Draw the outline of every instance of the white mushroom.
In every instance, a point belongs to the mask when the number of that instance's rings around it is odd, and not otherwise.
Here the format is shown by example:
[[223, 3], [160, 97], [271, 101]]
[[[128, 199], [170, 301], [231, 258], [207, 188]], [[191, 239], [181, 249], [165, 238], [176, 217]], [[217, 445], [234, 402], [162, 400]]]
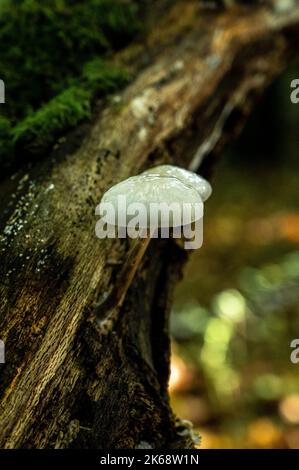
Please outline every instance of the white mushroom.
[[[198, 220], [202, 220], [203, 214], [203, 203], [211, 193], [211, 188], [208, 182], [199, 176], [184, 169], [168, 165], [163, 165], [147, 171], [137, 176], [131, 177], [113, 186], [103, 195], [100, 206], [110, 207], [112, 211], [106, 211], [105, 221], [108, 225], [127, 230], [129, 235], [133, 238], [139, 238], [131, 248], [126, 261], [120, 271], [112, 292], [104, 302], [95, 308], [95, 312], [99, 318], [103, 313], [121, 306], [134, 277], [139, 264], [152, 237], [157, 236], [157, 229], [166, 230], [169, 237], [169, 229], [173, 229], [174, 232], [184, 226], [189, 226]], [[137, 237], [131, 233], [134, 229]]]
[[[144, 173], [140, 175], [131, 177], [117, 184], [108, 190], [104, 195], [101, 201], [104, 204], [111, 204], [114, 210], [110, 212], [113, 217], [109, 222], [112, 226], [114, 224], [119, 227], [128, 227], [136, 211], [140, 211], [139, 224], [139, 228], [154, 230], [158, 228], [167, 228], [176, 227], [192, 223], [198, 218], [202, 218], [202, 213], [198, 211], [198, 207], [202, 205], [202, 198], [200, 193], [194, 185], [185, 182], [173, 176], [155, 173]], [[184, 209], [187, 205], [191, 208], [190, 212], [183, 221]], [[161, 210], [157, 213], [158, 219], [154, 221], [152, 217], [155, 208], [159, 209], [159, 206]], [[121, 207], [124, 202], [125, 197], [126, 206]], [[172, 209], [167, 214], [167, 208]], [[166, 212], [163, 218], [163, 210]]]
[[210, 196], [212, 192], [212, 188], [208, 181], [205, 180], [205, 179], [193, 172], [180, 167], [165, 164], [147, 170], [142, 174], [150, 175], [174, 177], [176, 178], [186, 185], [192, 187], [197, 190], [201, 197], [203, 202], [207, 200]]

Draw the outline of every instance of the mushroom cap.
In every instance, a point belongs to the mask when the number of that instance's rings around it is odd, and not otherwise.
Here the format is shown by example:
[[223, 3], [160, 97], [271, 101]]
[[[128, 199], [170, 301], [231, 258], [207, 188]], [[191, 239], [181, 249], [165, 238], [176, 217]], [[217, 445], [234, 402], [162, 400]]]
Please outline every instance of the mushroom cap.
[[[189, 224], [203, 217], [203, 205], [202, 200], [197, 190], [193, 187], [185, 184], [180, 180], [174, 177], [165, 176], [153, 174], [143, 174], [131, 177], [111, 187], [102, 197], [101, 203], [111, 203], [115, 212], [115, 220], [109, 220], [110, 225], [127, 226], [131, 219], [136, 215], [139, 210], [138, 204], [141, 204], [146, 215], [146, 219], [144, 223], [140, 223], [140, 227], [145, 228], [151, 228], [153, 222], [152, 215], [153, 205], [162, 204], [161, 209], [155, 222], [155, 226], [162, 228], [165, 227], [177, 227]], [[118, 196], [125, 196], [126, 207], [122, 206], [122, 201]], [[129, 215], [127, 210], [131, 205], [131, 210]]]
[[207, 200], [210, 196], [212, 192], [212, 188], [209, 182], [200, 176], [195, 173], [180, 167], [165, 164], [146, 170], [143, 174], [174, 177], [178, 179], [183, 183], [188, 186], [190, 186], [197, 190], [200, 195], [203, 202]]

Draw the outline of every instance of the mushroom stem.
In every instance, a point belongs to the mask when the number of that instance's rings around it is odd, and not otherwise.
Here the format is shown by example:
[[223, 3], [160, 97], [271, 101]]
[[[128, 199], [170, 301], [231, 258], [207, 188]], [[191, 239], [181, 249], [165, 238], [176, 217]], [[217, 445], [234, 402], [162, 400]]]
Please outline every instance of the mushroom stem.
[[127, 255], [126, 259], [119, 273], [118, 273], [116, 281], [111, 293], [108, 296], [102, 303], [96, 305], [94, 311], [95, 315], [99, 318], [103, 318], [107, 313], [109, 311], [118, 309], [122, 306], [128, 290], [133, 280], [145, 252], [151, 240], [151, 235], [147, 236], [147, 229], [145, 229], [140, 232], [140, 237], [135, 240]]
[[151, 238], [149, 237], [139, 238], [135, 240], [127, 256], [127, 258], [120, 272], [115, 285], [116, 293], [116, 306], [119, 307], [122, 305], [127, 292], [135, 276], [137, 270], [139, 266], [145, 252], [149, 244]]

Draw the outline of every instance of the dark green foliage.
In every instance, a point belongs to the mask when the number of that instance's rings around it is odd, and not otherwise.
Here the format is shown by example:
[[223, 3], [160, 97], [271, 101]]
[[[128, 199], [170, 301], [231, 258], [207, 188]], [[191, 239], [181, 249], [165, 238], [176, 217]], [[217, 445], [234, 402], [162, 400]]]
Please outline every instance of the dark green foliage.
[[0, 107], [0, 111], [5, 117], [0, 117], [0, 157], [11, 152], [11, 146], [16, 144], [32, 148], [48, 145], [54, 142], [58, 135], [89, 116], [91, 111], [91, 102], [95, 95], [102, 96], [119, 88], [129, 79], [126, 71], [112, 65], [106, 60], [113, 52], [125, 46], [135, 36], [139, 29], [136, 2], [123, 0], [5, 0], [0, 5], [0, 77], [6, 83], [6, 103]]

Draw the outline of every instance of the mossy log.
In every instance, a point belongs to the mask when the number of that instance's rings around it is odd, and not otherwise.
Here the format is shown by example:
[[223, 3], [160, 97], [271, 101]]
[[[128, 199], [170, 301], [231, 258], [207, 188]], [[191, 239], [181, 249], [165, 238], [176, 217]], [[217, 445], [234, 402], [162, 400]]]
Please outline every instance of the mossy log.
[[299, 9], [297, 1], [289, 11], [269, 10], [259, 7], [237, 7], [224, 11], [205, 9], [196, 1], [185, 1], [175, 6], [157, 25], [145, 42], [122, 53], [122, 59], [136, 71], [136, 78], [117, 98], [111, 99], [98, 111], [90, 128], [81, 128], [65, 138], [48, 157], [4, 180], [1, 184], [1, 300], [0, 337], [6, 345], [6, 363], [1, 366], [0, 448], [78, 448], [193, 447], [191, 435], [182, 431], [170, 408], [167, 389], [170, 350], [168, 328], [168, 318], [173, 288], [186, 258], [186, 252], [170, 240], [153, 240], [126, 297], [123, 307], [113, 320], [96, 326], [92, 307], [112, 286], [129, 247], [126, 240], [98, 240], [95, 235], [95, 208], [105, 190], [113, 184], [155, 164], [169, 162], [196, 169], [201, 165], [201, 172], [207, 175], [215, 159], [240, 131], [257, 99], [288, 62], [296, 48], [299, 30]]

